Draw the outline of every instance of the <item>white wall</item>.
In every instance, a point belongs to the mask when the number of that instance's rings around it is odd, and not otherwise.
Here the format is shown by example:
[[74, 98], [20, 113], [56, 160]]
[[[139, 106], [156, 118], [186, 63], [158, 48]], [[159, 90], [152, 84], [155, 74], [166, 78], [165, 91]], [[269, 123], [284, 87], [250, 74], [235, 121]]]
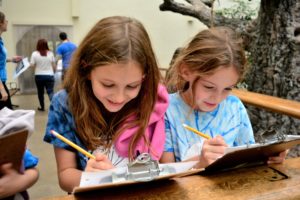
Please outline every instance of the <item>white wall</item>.
[[[193, 18], [170, 12], [163, 12], [158, 9], [163, 0], [46, 0], [2, 0], [2, 4], [0, 10], [5, 13], [8, 23], [8, 31], [2, 34], [8, 52], [8, 56], [13, 56], [16, 51], [15, 47], [17, 42], [13, 37], [14, 33], [14, 25], [24, 24], [29, 25], [73, 25], [73, 34], [72, 41], [79, 44], [81, 40], [93, 25], [100, 19], [108, 16], [117, 15], [123, 15], [133, 17], [141, 21], [146, 28], [151, 38], [159, 63], [161, 67], [167, 67], [174, 51], [178, 47], [186, 43], [195, 33], [204, 28], [204, 25], [197, 20]], [[8, 81], [11, 81], [14, 68], [14, 64], [8, 64]]]

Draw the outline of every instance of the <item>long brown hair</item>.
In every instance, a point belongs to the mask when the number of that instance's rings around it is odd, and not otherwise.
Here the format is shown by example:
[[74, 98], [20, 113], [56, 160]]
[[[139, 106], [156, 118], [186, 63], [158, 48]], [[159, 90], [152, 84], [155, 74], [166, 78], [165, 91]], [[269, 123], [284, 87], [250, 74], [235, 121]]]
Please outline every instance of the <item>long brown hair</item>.
[[47, 56], [47, 51], [49, 51], [49, 49], [48, 44], [46, 39], [39, 39], [37, 43], [36, 50], [39, 51], [40, 55], [43, 56]]
[[[138, 21], [129, 17], [115, 16], [102, 19], [90, 30], [81, 43], [72, 58], [71, 64], [68, 70], [64, 85], [69, 95], [69, 106], [74, 117], [78, 135], [89, 149], [95, 149], [99, 146], [109, 148], [118, 136], [127, 128], [138, 126], [139, 128], [129, 144], [129, 158], [134, 158], [133, 152], [138, 141], [143, 137], [148, 145], [148, 142], [144, 136], [144, 134], [157, 98], [157, 90], [160, 79], [160, 73], [149, 37], [143, 25]], [[105, 65], [116, 63], [126, 63], [133, 60], [136, 61], [143, 67], [143, 71], [145, 75], [140, 92], [137, 97], [129, 102], [118, 112], [113, 114], [109, 123], [105, 120], [104, 115], [103, 107], [99, 101], [94, 95], [91, 87], [91, 83], [88, 77], [93, 69]], [[134, 120], [128, 121], [131, 116], [134, 116]], [[126, 122], [126, 127], [123, 126]]]
[[171, 66], [170, 74], [171, 78], [168, 83], [169, 87], [176, 85], [177, 90], [185, 90], [187, 86], [187, 82], [181, 77], [180, 73], [180, 69], [183, 62], [188, 67], [191, 72], [197, 73], [199, 77], [212, 74], [221, 67], [229, 67], [233, 66], [237, 71], [241, 80], [245, 74], [247, 67], [247, 63], [244, 51], [242, 44], [242, 40], [239, 35], [229, 28], [225, 27], [215, 27], [201, 31], [193, 37], [193, 38], [180, 52], [175, 61], [173, 66]]

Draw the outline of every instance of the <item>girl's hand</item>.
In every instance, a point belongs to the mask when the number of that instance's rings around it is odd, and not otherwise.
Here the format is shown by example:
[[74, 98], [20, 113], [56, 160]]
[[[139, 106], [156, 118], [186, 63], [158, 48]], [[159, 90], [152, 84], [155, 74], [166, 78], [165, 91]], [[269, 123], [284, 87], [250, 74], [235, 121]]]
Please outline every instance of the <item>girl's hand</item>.
[[2, 98], [1, 97], [0, 101], [6, 101], [8, 99], [8, 95], [5, 89], [3, 88], [4, 89], [0, 89], [0, 91]]
[[227, 147], [227, 145], [224, 140], [222, 136], [217, 136], [213, 138], [205, 141], [204, 142], [202, 149], [201, 155], [199, 159], [200, 161], [199, 165], [204, 168], [206, 167], [217, 160], [219, 158], [223, 156]]
[[22, 175], [12, 168], [12, 164], [10, 163], [6, 164], [4, 164], [0, 166], [1, 168], [0, 170], [2, 175], [0, 179], [0, 196], [1, 200], [2, 198], [10, 196], [18, 192], [17, 189], [16, 189], [19, 183], [18, 182], [19, 177], [22, 176]]
[[288, 150], [286, 150], [282, 152], [277, 156], [269, 157], [268, 161], [266, 162], [269, 164], [274, 164], [283, 163], [288, 152]]
[[85, 169], [86, 172], [95, 172], [103, 170], [106, 170], [114, 168], [113, 164], [111, 162], [107, 157], [106, 155], [99, 153], [98, 153], [95, 155], [96, 159], [89, 159], [87, 163], [87, 165]]
[[11, 62], [17, 63], [21, 61], [22, 60], [22, 56], [13, 56], [11, 60], [13, 61]]

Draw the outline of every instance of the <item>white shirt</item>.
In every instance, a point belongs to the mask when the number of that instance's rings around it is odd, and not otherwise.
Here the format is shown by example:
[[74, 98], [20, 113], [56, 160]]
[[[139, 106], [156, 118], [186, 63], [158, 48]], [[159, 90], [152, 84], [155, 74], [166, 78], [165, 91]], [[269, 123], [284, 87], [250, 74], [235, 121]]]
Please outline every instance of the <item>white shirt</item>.
[[53, 66], [52, 68], [52, 63], [56, 63], [55, 62], [54, 54], [50, 51], [47, 51], [47, 56], [41, 56], [39, 52], [38, 51], [34, 51], [32, 54], [30, 62], [31, 65], [35, 65], [35, 75], [54, 75]]
[[108, 150], [101, 147], [99, 147], [92, 153], [94, 154], [99, 152], [100, 153], [105, 154], [115, 167], [122, 167], [127, 166], [127, 165], [129, 162], [128, 158], [126, 158], [119, 156], [117, 152], [116, 151], [114, 146], [112, 146], [111, 149]]

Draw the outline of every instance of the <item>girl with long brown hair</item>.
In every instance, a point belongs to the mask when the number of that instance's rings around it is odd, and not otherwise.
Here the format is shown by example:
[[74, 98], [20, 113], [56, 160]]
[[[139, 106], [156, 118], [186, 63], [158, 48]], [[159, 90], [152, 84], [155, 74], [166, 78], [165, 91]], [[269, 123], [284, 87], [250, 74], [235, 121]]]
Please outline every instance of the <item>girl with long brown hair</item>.
[[[148, 34], [142, 24], [138, 21], [128, 17], [115, 16], [102, 19], [93, 27], [81, 43], [72, 58], [71, 64], [65, 79], [63, 90], [54, 95], [50, 108], [46, 133], [44, 140], [54, 145], [58, 169], [59, 182], [62, 189], [71, 192], [74, 187], [79, 185], [80, 178], [82, 171], [95, 171], [109, 169], [116, 166], [125, 166], [129, 160], [136, 158], [139, 154], [147, 152], [154, 159], [158, 160], [162, 153], [165, 139], [164, 128], [164, 114], [168, 105], [167, 90], [160, 84], [160, 73]], [[62, 134], [67, 138], [95, 155], [96, 159], [87, 160], [84, 155], [49, 134], [52, 129]]]

